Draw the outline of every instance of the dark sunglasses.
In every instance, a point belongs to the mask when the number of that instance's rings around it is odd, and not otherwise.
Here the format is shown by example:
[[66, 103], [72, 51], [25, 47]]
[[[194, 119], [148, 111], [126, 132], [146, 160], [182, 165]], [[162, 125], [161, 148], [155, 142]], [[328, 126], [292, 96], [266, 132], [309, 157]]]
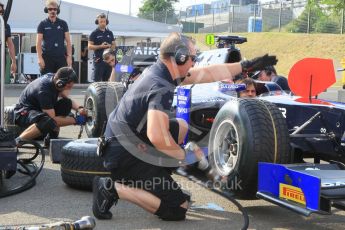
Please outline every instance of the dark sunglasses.
[[48, 11], [57, 11], [57, 8], [48, 8]]
[[198, 60], [197, 55], [189, 55], [189, 57], [190, 57], [192, 62], [196, 62]]

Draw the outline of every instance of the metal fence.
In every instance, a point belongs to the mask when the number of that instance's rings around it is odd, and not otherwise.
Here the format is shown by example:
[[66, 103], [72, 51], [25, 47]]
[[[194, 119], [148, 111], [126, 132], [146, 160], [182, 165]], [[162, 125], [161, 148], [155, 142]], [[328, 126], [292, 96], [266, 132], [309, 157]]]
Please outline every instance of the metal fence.
[[201, 4], [198, 8], [188, 7], [186, 10], [165, 12], [155, 12], [147, 13], [144, 17], [151, 20], [164, 23], [178, 25], [183, 28], [183, 32], [198, 33], [221, 32], [270, 32], [268, 31], [283, 32], [312, 33], [326, 33], [343, 34], [345, 27], [345, 20], [344, 9], [336, 13], [330, 8], [324, 5], [319, 7], [307, 5], [307, 1], [303, 0], [299, 1], [294, 1], [262, 4], [242, 5], [227, 5], [223, 7], [212, 8], [210, 4]]

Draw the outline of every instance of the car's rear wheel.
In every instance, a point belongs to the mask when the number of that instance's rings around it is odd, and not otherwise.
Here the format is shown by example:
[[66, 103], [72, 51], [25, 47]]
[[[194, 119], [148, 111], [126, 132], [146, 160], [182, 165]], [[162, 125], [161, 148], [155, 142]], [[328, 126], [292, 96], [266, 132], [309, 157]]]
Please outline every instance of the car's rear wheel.
[[108, 116], [114, 109], [122, 97], [124, 92], [124, 87], [121, 83], [115, 82], [97, 82], [91, 84], [88, 88], [86, 92], [84, 104], [85, 107], [88, 111], [88, 117], [87, 122], [85, 126], [85, 130], [88, 137], [100, 137], [101, 133], [104, 122], [107, 120]]
[[221, 108], [216, 117], [211, 129], [209, 143], [209, 160], [212, 168], [212, 172], [216, 178], [220, 178], [223, 189], [230, 191], [237, 197], [242, 198], [254, 198], [257, 190], [257, 180], [258, 162], [290, 163], [291, 161], [289, 142], [289, 136], [285, 119], [279, 110], [275, 105], [265, 101], [250, 99], [241, 99], [237, 101], [231, 101], [227, 103]]

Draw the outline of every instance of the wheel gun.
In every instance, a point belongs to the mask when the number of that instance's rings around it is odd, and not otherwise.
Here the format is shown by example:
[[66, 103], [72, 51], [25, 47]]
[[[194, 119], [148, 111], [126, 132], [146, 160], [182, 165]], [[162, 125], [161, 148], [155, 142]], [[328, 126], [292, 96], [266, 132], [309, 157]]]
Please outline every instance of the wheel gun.
[[93, 230], [96, 225], [95, 219], [89, 216], [85, 216], [78, 220], [72, 223], [68, 222], [58, 222], [50, 224], [34, 227], [22, 227], [11, 229], [4, 229], [7, 230]]

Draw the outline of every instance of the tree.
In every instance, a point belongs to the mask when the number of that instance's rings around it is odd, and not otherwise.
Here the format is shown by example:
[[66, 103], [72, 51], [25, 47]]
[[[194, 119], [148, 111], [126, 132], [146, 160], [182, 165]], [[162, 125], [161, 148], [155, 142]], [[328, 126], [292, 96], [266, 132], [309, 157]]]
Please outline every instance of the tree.
[[147, 19], [161, 22], [165, 22], [166, 20], [166, 16], [170, 17], [175, 14], [174, 13], [173, 3], [178, 2], [178, 0], [145, 0], [143, 5], [140, 9], [139, 7], [139, 12], [138, 17]]
[[345, 0], [322, 0], [321, 3], [327, 5], [336, 12], [338, 13], [342, 11], [343, 10], [345, 10]]
[[341, 21], [341, 32], [342, 34], [344, 30], [345, 18], [345, 0], [322, 0], [321, 2], [324, 4], [329, 6], [329, 10], [330, 8], [334, 13], [335, 15], [339, 16], [339, 20]]
[[315, 26], [316, 23], [318, 19], [324, 16], [318, 0], [308, 0], [308, 2], [305, 8], [305, 9], [300, 16], [296, 19], [287, 27], [288, 31], [298, 33], [314, 32]]

